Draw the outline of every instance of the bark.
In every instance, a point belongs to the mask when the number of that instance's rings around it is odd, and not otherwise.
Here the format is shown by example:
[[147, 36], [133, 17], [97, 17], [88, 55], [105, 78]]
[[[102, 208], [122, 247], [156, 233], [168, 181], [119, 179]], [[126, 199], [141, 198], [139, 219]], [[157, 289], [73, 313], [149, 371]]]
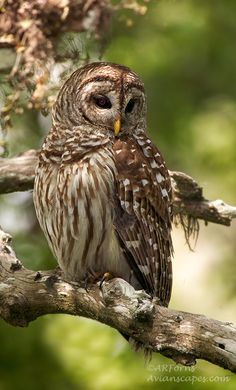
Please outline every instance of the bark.
[[172, 359], [176, 362], [185, 365], [194, 365], [199, 358], [236, 372], [236, 328], [230, 323], [226, 323], [211, 319], [204, 316], [170, 309], [160, 306], [143, 291], [136, 291], [128, 283], [121, 279], [114, 279], [109, 282], [104, 282], [102, 286], [96, 285], [89, 286], [87, 290], [75, 283], [67, 282], [56, 271], [38, 272], [25, 269], [16, 257], [11, 245], [11, 237], [7, 234], [0, 230], [0, 317], [13, 326], [27, 326], [29, 322], [45, 314], [60, 313], [82, 316], [97, 320], [114, 328], [125, 334], [152, 351], [158, 352]]

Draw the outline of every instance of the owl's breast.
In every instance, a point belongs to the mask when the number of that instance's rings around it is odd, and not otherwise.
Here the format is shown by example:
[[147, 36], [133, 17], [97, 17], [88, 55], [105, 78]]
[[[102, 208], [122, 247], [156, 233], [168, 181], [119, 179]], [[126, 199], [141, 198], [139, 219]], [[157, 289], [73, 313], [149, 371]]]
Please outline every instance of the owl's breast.
[[[120, 251], [113, 225], [113, 218], [116, 169], [112, 151], [103, 149], [87, 156], [79, 161], [71, 163], [62, 163], [58, 166], [50, 164], [48, 167], [49, 189], [41, 193], [40, 203], [42, 208], [38, 213], [39, 220], [50, 246], [58, 260], [60, 266], [69, 279], [78, 280], [84, 279], [86, 272], [114, 272], [119, 262]], [[40, 174], [37, 179], [37, 187], [44, 175]]]

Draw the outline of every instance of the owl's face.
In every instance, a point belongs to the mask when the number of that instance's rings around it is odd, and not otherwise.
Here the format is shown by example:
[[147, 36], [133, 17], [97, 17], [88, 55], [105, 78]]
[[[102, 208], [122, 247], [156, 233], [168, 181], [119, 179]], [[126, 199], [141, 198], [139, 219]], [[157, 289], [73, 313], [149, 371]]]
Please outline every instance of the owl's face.
[[54, 120], [59, 120], [75, 128], [82, 125], [86, 131], [92, 130], [106, 133], [110, 136], [119, 136], [126, 133], [133, 133], [138, 130], [145, 129], [145, 117], [146, 109], [144, 87], [138, 76], [125, 67], [113, 64], [100, 62], [87, 65], [73, 73], [71, 77], [66, 81], [59, 94], [54, 110]]

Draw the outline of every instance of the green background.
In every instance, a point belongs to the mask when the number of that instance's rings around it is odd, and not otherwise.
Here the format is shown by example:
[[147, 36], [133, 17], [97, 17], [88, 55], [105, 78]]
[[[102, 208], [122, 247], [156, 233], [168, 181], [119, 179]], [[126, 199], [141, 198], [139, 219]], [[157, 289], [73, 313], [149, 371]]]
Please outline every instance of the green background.
[[[228, 203], [236, 204], [236, 22], [236, 2], [232, 0], [170, 0], [149, 2], [147, 13], [143, 16], [135, 16], [129, 11], [121, 11], [113, 20], [110, 42], [103, 58], [129, 66], [144, 80], [148, 99], [148, 126], [150, 136], [162, 151], [170, 169], [183, 171], [193, 176], [204, 188], [205, 197], [213, 199], [222, 198]], [[149, 365], [144, 364], [142, 357], [131, 351], [128, 345], [116, 331], [94, 321], [62, 315], [51, 315], [34, 321], [27, 329], [14, 328], [0, 321], [0, 390], [27, 389], [121, 389], [188, 388], [194, 380], [193, 388], [212, 389], [224, 388], [235, 389], [236, 380], [234, 375], [209, 363], [200, 361], [192, 369], [177, 366], [170, 360], [155, 355]], [[202, 222], [198, 242], [194, 252], [189, 251], [180, 228], [173, 231], [175, 248], [173, 294], [170, 307], [200, 313], [225, 321], [235, 321], [236, 287], [235, 235], [236, 223], [229, 228], [211, 225], [206, 227]], [[39, 229], [33, 210], [31, 192], [0, 197], [0, 224], [14, 236], [14, 248], [26, 267], [37, 269], [51, 268], [56, 264]], [[9, 149], [12, 155], [30, 148], [38, 148], [42, 141], [48, 121], [36, 112], [28, 112], [21, 117], [14, 117], [13, 126], [8, 132]]]

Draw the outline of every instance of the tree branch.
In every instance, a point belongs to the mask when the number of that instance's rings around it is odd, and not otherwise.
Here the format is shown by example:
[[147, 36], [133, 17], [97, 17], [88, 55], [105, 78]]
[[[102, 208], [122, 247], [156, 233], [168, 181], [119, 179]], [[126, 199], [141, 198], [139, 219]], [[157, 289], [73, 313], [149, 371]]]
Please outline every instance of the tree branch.
[[236, 328], [231, 324], [209, 319], [204, 316], [165, 308], [158, 305], [143, 291], [136, 291], [128, 283], [121, 279], [114, 279], [109, 282], [105, 282], [101, 288], [97, 285], [92, 285], [87, 291], [77, 284], [63, 280], [55, 271], [39, 272], [31, 271], [24, 268], [16, 257], [11, 245], [11, 237], [0, 229], [0, 317], [13, 326], [27, 326], [29, 322], [45, 314], [62, 313], [81, 316], [97, 320], [114, 328], [136, 340], [152, 351], [158, 352], [184, 365], [194, 365], [199, 358], [236, 372]]
[[10, 158], [0, 158], [0, 194], [11, 193], [17, 191], [24, 191], [32, 189], [34, 184], [35, 169], [37, 162], [37, 150], [30, 150], [18, 156]]
[[[180, 172], [170, 171], [172, 181], [174, 196], [174, 200], [173, 204], [174, 210], [174, 214], [183, 217], [188, 217], [196, 219], [201, 219], [207, 222], [211, 222], [224, 225], [229, 226], [233, 218], [236, 218], [236, 207], [228, 205], [221, 200], [210, 201], [204, 198], [202, 193], [202, 189], [192, 177]], [[13, 158], [0, 158], [0, 194], [13, 192], [16, 191], [25, 191], [33, 188], [35, 167], [37, 162], [37, 151], [33, 150], [29, 150], [21, 155]]]

